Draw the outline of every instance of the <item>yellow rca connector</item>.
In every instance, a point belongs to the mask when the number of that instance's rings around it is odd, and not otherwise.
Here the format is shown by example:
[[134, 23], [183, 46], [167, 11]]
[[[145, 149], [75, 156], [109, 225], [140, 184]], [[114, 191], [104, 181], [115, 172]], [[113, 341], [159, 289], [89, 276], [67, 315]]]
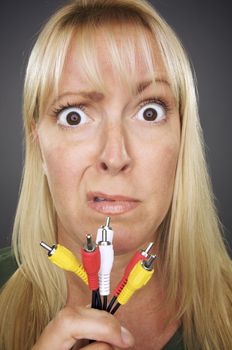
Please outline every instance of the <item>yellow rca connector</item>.
[[67, 271], [73, 272], [79, 277], [83, 280], [84, 283], [88, 285], [88, 278], [83, 266], [70, 250], [59, 244], [51, 247], [46, 244], [47, 243], [41, 242], [40, 245], [47, 250], [48, 250], [48, 257], [50, 261], [59, 267]]
[[148, 260], [139, 261], [134, 267], [129, 275], [128, 280], [125, 286], [117, 298], [117, 302], [121, 305], [125, 305], [135, 292], [137, 290], [141, 288], [146, 285], [151, 278], [154, 272], [153, 263], [156, 257], [155, 255], [151, 255]]

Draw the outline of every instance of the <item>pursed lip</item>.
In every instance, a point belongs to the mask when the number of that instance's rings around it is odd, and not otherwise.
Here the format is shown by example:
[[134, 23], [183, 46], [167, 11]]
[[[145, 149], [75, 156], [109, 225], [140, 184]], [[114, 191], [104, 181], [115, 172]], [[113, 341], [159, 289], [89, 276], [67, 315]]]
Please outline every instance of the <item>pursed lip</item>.
[[101, 192], [88, 192], [87, 195], [87, 200], [90, 201], [94, 201], [96, 197], [97, 198], [103, 198], [107, 201], [111, 201], [124, 202], [122, 201], [129, 202], [139, 202], [139, 200], [135, 198], [129, 197], [122, 195], [111, 195]]
[[88, 192], [87, 197], [87, 202], [89, 207], [95, 211], [102, 214], [107, 215], [113, 216], [114, 215], [121, 215], [136, 208], [139, 204], [141, 201], [135, 198], [117, 194], [113, 195], [108, 194], [101, 192]]

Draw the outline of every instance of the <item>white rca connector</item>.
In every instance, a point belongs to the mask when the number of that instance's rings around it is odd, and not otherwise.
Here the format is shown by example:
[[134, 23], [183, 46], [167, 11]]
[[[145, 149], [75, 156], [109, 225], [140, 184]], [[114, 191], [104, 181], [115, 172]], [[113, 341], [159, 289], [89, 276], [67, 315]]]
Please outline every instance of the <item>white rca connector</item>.
[[112, 269], [114, 258], [114, 252], [112, 243], [108, 240], [107, 231], [107, 230], [103, 228], [102, 231], [102, 235], [101, 239], [98, 243], [101, 259], [101, 263], [99, 273], [98, 275], [99, 279], [99, 289], [100, 295], [105, 296], [109, 295], [110, 293], [110, 274]]
[[110, 226], [110, 217], [106, 217], [105, 225], [103, 225], [98, 229], [96, 239], [96, 244], [100, 244], [98, 243], [102, 240], [102, 236], [103, 230], [104, 228], [107, 232], [107, 241], [108, 241], [112, 244], [114, 232]]

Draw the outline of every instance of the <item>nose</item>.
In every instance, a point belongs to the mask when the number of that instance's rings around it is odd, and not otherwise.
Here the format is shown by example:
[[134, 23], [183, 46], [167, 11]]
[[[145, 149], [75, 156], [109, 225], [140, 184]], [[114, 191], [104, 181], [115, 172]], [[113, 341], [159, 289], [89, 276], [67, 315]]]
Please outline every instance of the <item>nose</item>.
[[120, 173], [125, 173], [129, 171], [131, 167], [132, 162], [129, 153], [127, 141], [123, 131], [122, 126], [116, 125], [118, 126], [110, 126], [105, 130], [102, 141], [102, 147], [100, 152], [97, 166], [100, 171], [114, 176]]

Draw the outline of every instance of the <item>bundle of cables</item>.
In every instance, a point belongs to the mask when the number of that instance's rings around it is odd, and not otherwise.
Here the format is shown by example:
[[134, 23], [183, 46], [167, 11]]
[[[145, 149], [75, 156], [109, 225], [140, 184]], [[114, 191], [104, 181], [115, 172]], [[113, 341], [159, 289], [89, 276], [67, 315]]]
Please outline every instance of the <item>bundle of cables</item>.
[[[110, 274], [112, 269], [114, 258], [113, 243], [113, 231], [110, 225], [110, 218], [107, 217], [104, 225], [98, 229], [97, 234], [96, 243], [94, 243], [90, 234], [86, 234], [86, 242], [81, 250], [82, 263], [76, 258], [72, 252], [63, 246], [59, 245], [48, 246], [44, 241], [39, 244], [48, 251], [48, 257], [50, 261], [66, 271], [74, 272], [77, 276], [81, 278], [84, 283], [87, 284], [92, 292], [92, 300], [91, 307], [97, 309], [104, 310], [114, 315], [120, 306], [126, 304], [135, 292], [137, 290], [143, 287], [151, 278], [154, 272], [154, 262], [156, 255], [148, 254], [154, 245], [151, 241], [146, 249], [137, 251], [132, 258], [126, 268], [123, 276], [121, 280], [118, 284], [113, 293], [113, 297], [108, 305], [107, 297], [110, 295]], [[117, 300], [116, 306], [114, 305]]]

